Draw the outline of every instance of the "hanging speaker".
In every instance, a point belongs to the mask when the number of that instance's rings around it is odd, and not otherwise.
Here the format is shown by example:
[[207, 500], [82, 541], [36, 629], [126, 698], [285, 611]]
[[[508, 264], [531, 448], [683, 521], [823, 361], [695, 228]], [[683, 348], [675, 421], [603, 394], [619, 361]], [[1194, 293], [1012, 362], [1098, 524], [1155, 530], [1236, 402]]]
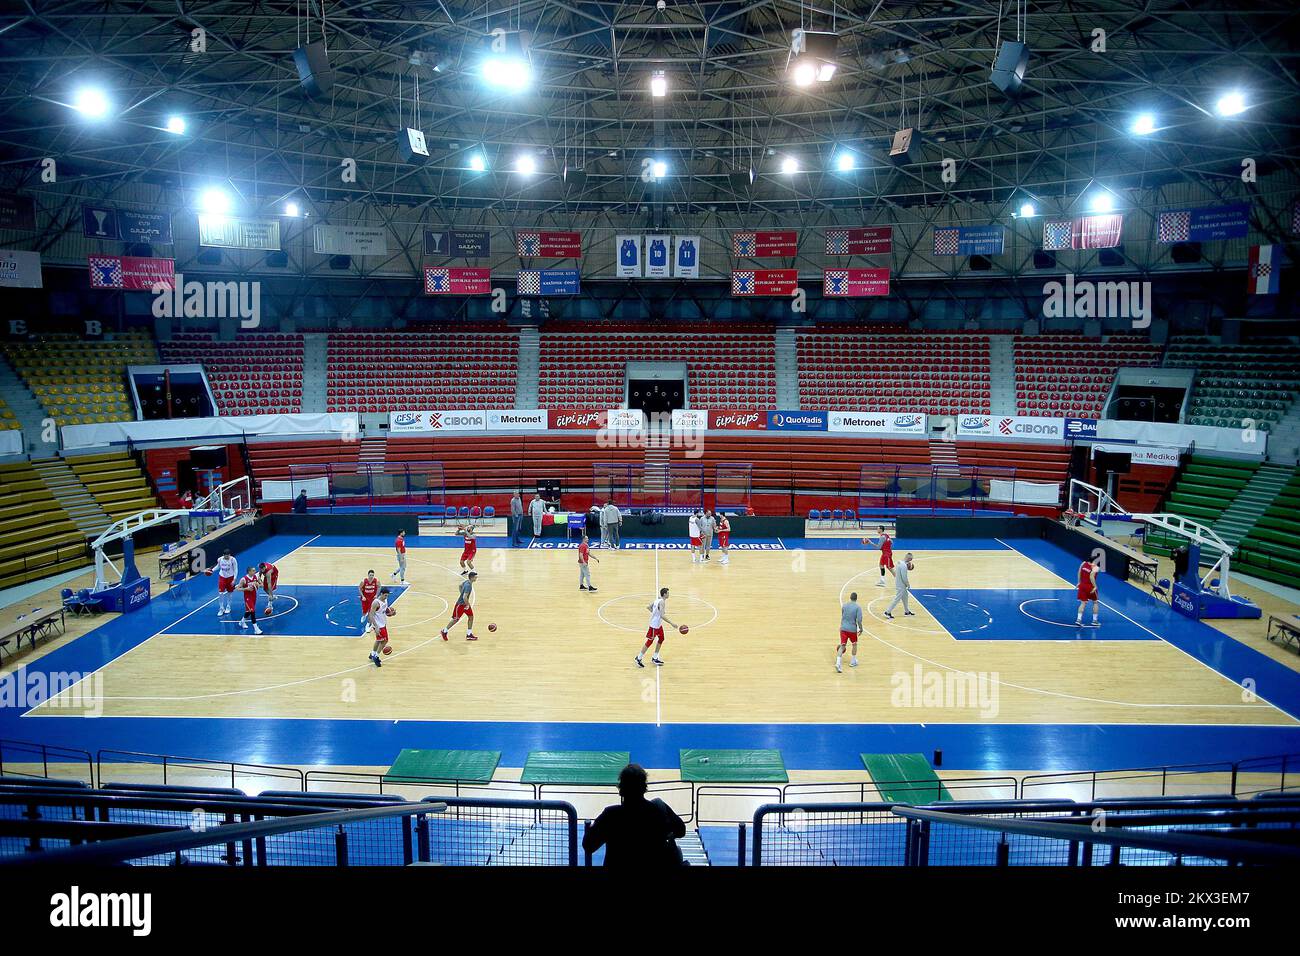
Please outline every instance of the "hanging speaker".
[[196, 261], [201, 264], [211, 266], [221, 264], [221, 254], [220, 250], [213, 248], [200, 248], [196, 257]]
[[754, 173], [752, 168], [737, 172], [732, 172], [728, 174], [729, 183], [733, 190], [739, 191], [748, 189], [754, 180]]
[[1122, 251], [1122, 247], [1100, 249], [1098, 261], [1101, 266], [1118, 266], [1123, 265], [1125, 261]]
[[327, 53], [323, 39], [298, 48], [294, 52], [294, 60], [303, 89], [312, 97], [320, 97], [326, 95], [332, 87], [333, 73], [329, 66]]
[[982, 255], [972, 255], [969, 259], [969, 268], [973, 271], [989, 271], [992, 267], [992, 262], [990, 258]]
[[580, 190], [585, 186], [586, 174], [585, 170], [581, 169], [571, 168], [566, 165], [563, 169], [562, 174], [563, 181], [571, 188], [576, 190]]
[[910, 160], [910, 152], [915, 139], [915, 128], [907, 128], [896, 131], [893, 136], [889, 153], [891, 161], [897, 164], [907, 164]]
[[1003, 41], [991, 72], [991, 82], [1004, 93], [1015, 93], [1021, 88], [1029, 57], [1029, 49], [1025, 43], [1010, 41]]
[[332, 255], [329, 260], [329, 268], [336, 270], [348, 270], [351, 266], [351, 255]]
[[1179, 264], [1190, 264], [1199, 262], [1202, 257], [1200, 242], [1181, 242], [1173, 245], [1170, 251], [1172, 261]]
[[1044, 269], [1055, 268], [1057, 261], [1055, 253], [1051, 251], [1039, 250], [1035, 250], [1033, 254], [1033, 265], [1035, 269]]
[[427, 162], [430, 156], [424, 134], [421, 130], [412, 128], [403, 128], [397, 133], [398, 151], [404, 162], [412, 164], [421, 164]]

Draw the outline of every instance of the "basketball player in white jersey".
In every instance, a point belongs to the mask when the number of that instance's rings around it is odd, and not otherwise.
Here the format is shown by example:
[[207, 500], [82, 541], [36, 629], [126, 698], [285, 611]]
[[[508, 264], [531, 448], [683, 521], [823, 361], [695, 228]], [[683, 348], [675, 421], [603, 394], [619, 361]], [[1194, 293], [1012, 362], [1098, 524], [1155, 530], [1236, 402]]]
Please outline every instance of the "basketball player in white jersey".
[[230, 613], [232, 596], [234, 592], [238, 568], [237, 562], [229, 550], [225, 550], [217, 562], [216, 570], [218, 578], [218, 616]]
[[674, 627], [678, 626], [666, 617], [666, 606], [669, 590], [666, 586], [659, 590], [659, 597], [646, 607], [651, 615], [643, 649], [635, 658], [636, 666], [644, 668], [643, 658], [645, 653], [654, 642], [655, 648], [652, 661], [655, 665], [662, 666], [664, 662], [659, 655], [664, 639], [663, 623]]
[[688, 532], [693, 563], [698, 563], [704, 561], [702, 539], [703, 530], [702, 523], [702, 517], [698, 511], [690, 515], [688, 519]]

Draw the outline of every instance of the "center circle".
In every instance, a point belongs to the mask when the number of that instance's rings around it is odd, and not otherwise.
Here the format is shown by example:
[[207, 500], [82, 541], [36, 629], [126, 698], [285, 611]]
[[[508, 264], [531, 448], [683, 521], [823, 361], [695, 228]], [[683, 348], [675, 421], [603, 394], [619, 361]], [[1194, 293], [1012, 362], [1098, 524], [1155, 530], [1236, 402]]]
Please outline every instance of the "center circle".
[[[597, 615], [605, 623], [617, 629], [640, 634], [648, 627], [649, 613], [645, 608], [650, 599], [640, 594], [626, 594], [606, 600], [597, 610]], [[717, 619], [718, 611], [715, 606], [702, 599], [688, 595], [681, 597], [669, 597], [669, 614], [674, 617], [681, 617], [680, 623], [686, 624], [693, 630], [707, 626]], [[620, 623], [606, 614], [607, 610], [616, 605], [624, 606], [611, 612], [617, 617], [625, 617], [630, 614], [638, 612], [643, 615], [645, 623], [638, 625], [631, 625]], [[705, 608], [712, 614], [708, 619], [700, 623], [685, 619], [694, 612], [691, 608], [698, 609], [701, 614]], [[627, 602], [636, 602], [635, 609], [626, 607]], [[684, 605], [689, 609], [684, 612], [680, 610]]]

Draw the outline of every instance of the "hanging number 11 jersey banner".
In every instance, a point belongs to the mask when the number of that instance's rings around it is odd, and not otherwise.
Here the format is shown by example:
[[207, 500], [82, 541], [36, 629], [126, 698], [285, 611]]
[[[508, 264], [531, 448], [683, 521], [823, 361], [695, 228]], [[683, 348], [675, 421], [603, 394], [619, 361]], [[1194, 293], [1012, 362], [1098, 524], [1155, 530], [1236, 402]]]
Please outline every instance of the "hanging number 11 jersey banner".
[[616, 275], [625, 278], [640, 278], [642, 274], [642, 268], [641, 235], [617, 235], [615, 239], [616, 257]]
[[699, 262], [701, 243], [700, 236], [679, 236], [675, 236], [674, 261], [674, 275], [678, 278], [684, 278], [695, 279], [699, 277]]

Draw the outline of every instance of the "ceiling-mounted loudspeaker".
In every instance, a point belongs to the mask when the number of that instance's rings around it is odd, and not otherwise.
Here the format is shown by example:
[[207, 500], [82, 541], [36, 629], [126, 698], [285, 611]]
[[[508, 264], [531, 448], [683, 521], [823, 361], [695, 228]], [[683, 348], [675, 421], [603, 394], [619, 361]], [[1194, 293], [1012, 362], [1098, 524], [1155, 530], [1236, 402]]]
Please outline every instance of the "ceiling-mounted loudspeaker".
[[991, 82], [1001, 91], [1008, 94], [1018, 92], [1022, 85], [1029, 57], [1029, 49], [1025, 43], [1013, 41], [1004, 41], [1001, 46], [991, 72]]
[[1172, 261], [1179, 264], [1192, 264], [1200, 261], [1202, 257], [1200, 242], [1182, 242], [1172, 245], [1170, 252]]
[[1053, 251], [1035, 250], [1033, 254], [1033, 265], [1035, 269], [1045, 269], [1054, 268], [1057, 263], [1056, 255]]
[[982, 255], [972, 255], [969, 259], [969, 268], [973, 271], [989, 271], [992, 267], [992, 262], [990, 258]]
[[323, 39], [298, 48], [294, 52], [294, 60], [303, 89], [312, 97], [321, 97], [329, 92], [333, 83], [333, 73], [329, 66], [326, 48]]
[[288, 266], [288, 260], [287, 253], [282, 251], [273, 251], [268, 253], [265, 259], [266, 265], [270, 267], [282, 268]]
[[732, 189], [738, 191], [748, 189], [753, 182], [754, 178], [754, 172], [752, 168], [742, 171], [729, 173], [728, 178]]
[[580, 190], [585, 186], [586, 174], [585, 170], [581, 169], [572, 168], [566, 165], [563, 169], [562, 174], [564, 183], [573, 189]]
[[329, 260], [329, 268], [335, 270], [346, 270], [350, 268], [352, 260], [350, 255], [332, 255]]
[[221, 261], [221, 253], [219, 249], [213, 248], [200, 248], [196, 257], [196, 260], [199, 264], [211, 266], [220, 265]]
[[1098, 260], [1100, 265], [1105, 266], [1120, 266], [1124, 264], [1125, 260], [1122, 251], [1122, 247], [1100, 249]]
[[427, 162], [430, 156], [424, 134], [421, 130], [412, 128], [404, 128], [398, 131], [398, 151], [404, 162], [412, 164], [421, 164]]
[[897, 164], [904, 164], [910, 162], [910, 152], [913, 145], [916, 140], [914, 128], [907, 128], [896, 131], [893, 136], [889, 153], [891, 161]]

